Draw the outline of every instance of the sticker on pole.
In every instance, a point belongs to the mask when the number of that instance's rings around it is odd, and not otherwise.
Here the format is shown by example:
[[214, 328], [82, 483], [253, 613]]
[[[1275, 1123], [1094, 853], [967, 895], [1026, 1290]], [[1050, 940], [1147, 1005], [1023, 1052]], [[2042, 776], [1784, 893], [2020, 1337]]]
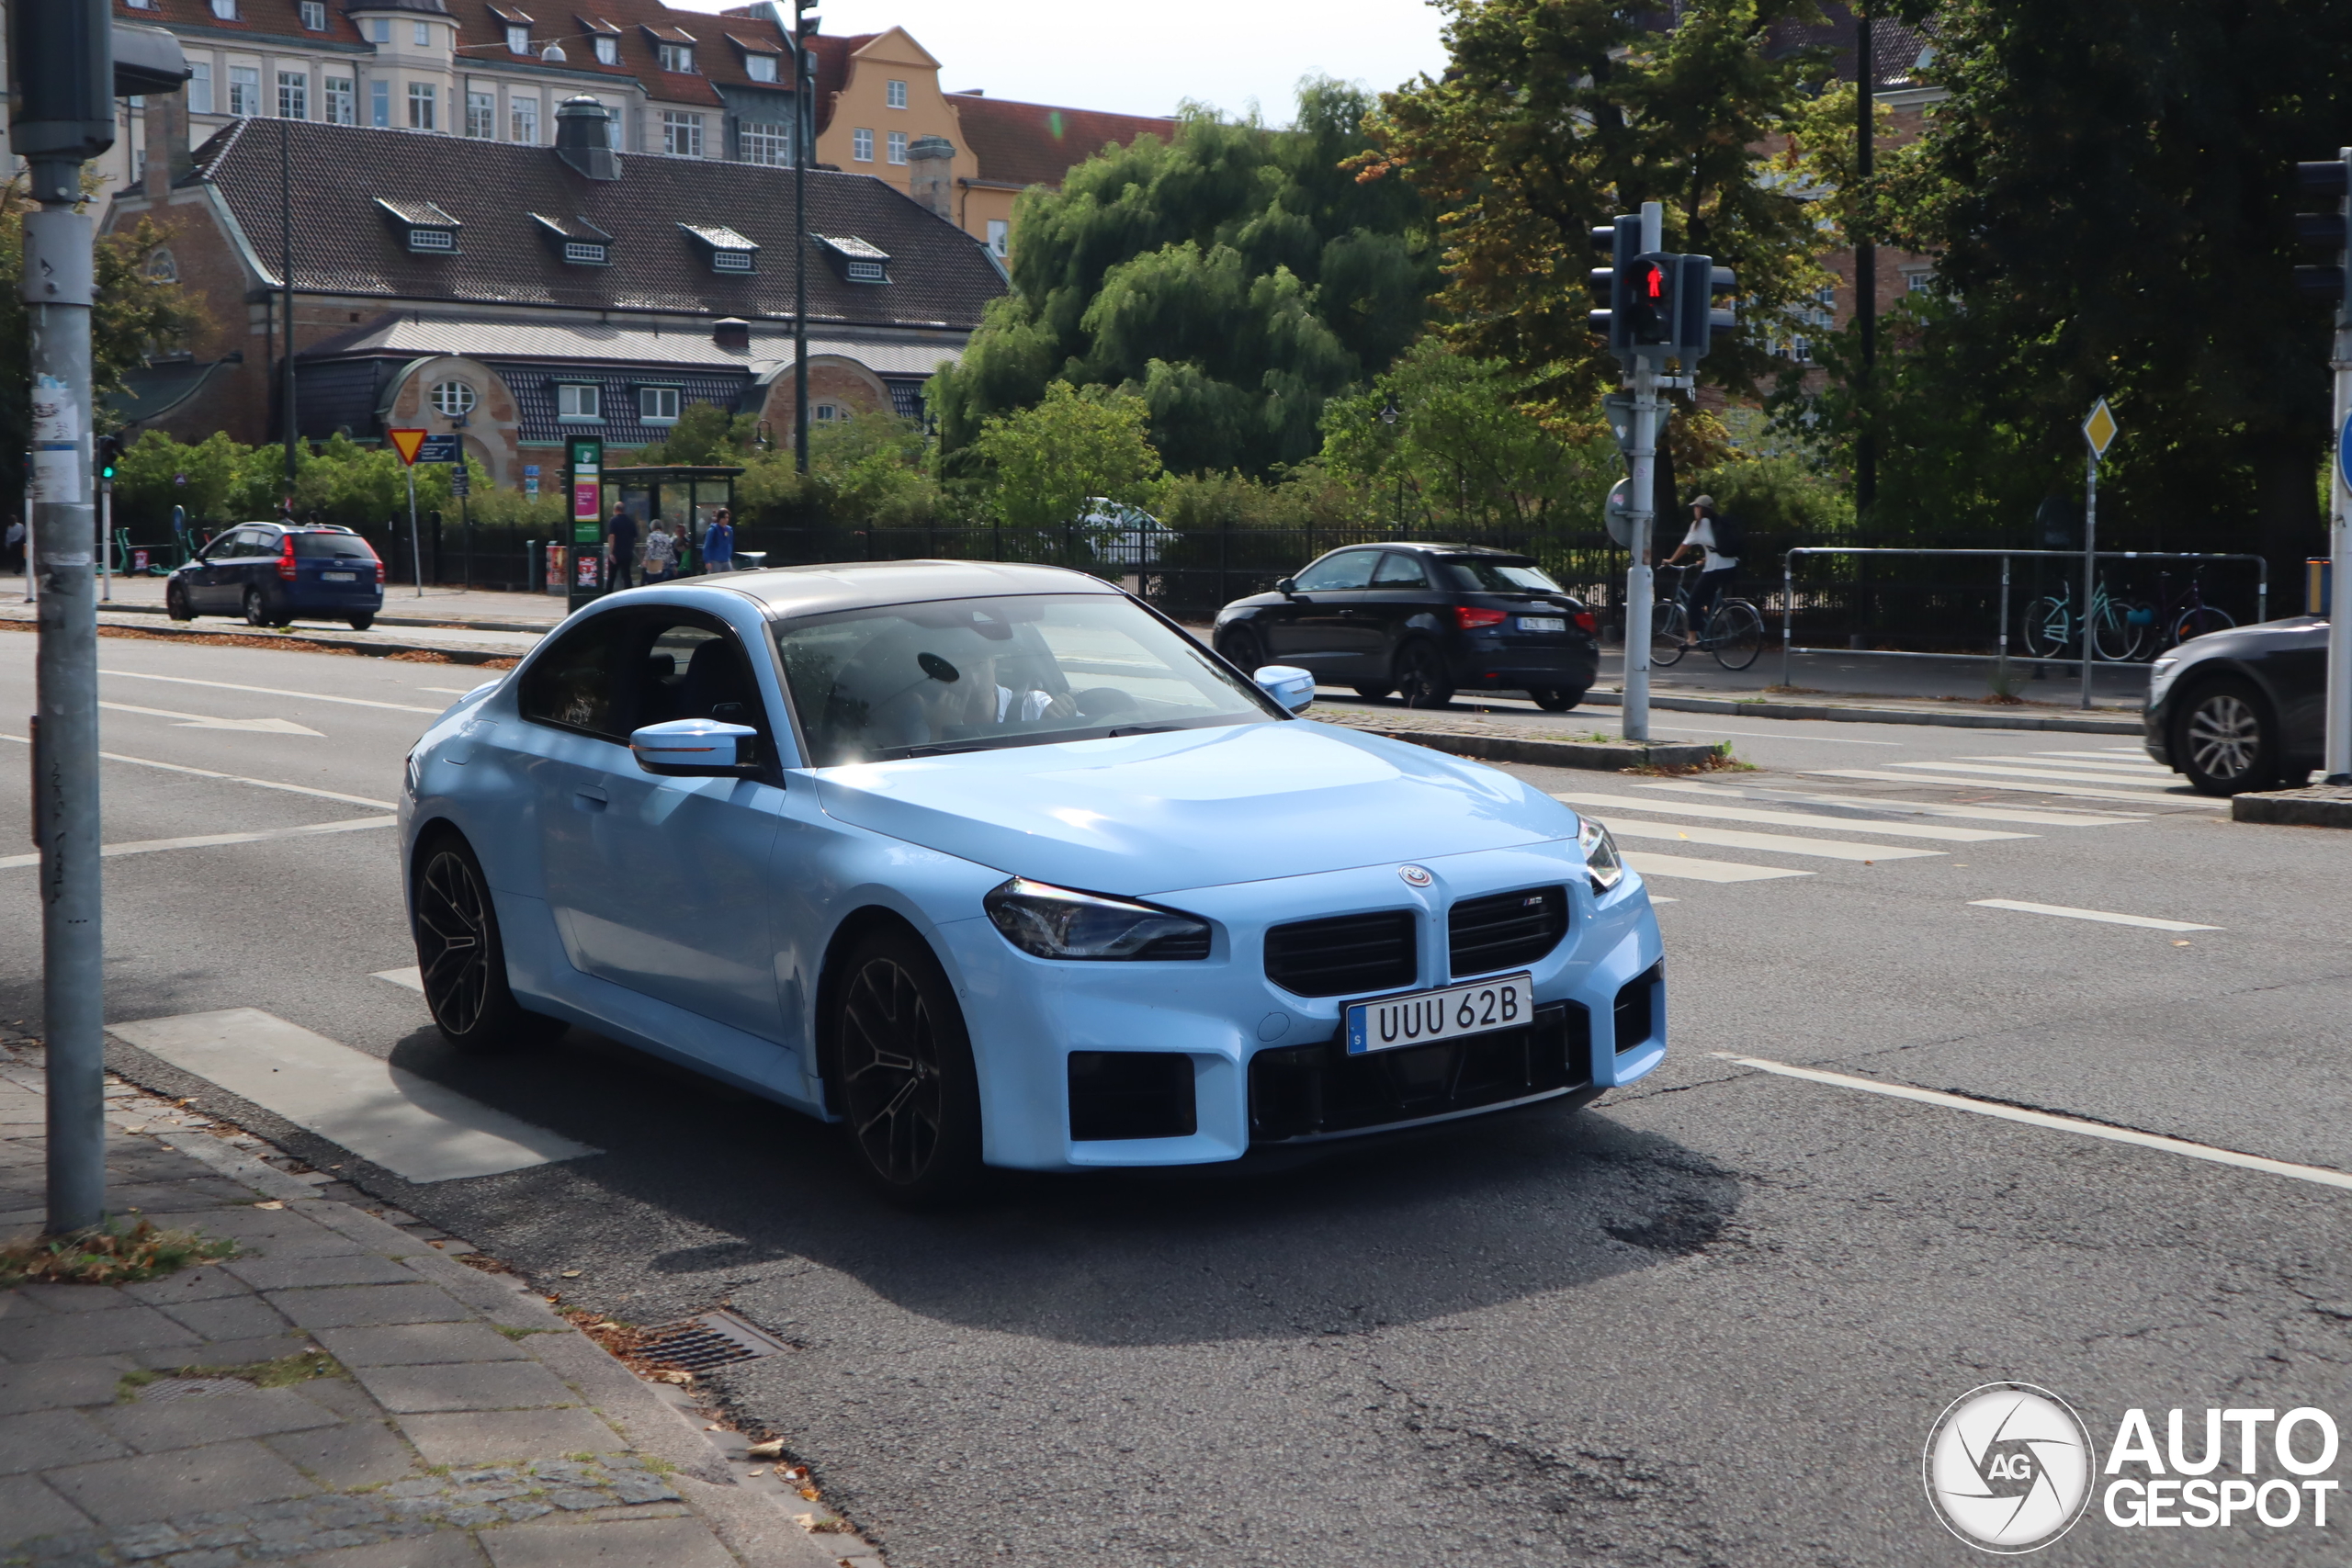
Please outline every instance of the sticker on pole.
[[429, 433], [422, 429], [393, 429], [386, 431], [387, 435], [405, 465], [413, 465], [417, 460], [419, 452]]
[[2120, 432], [2120, 426], [2102, 397], [2082, 427], [2095, 456], [2103, 458], [2105, 452]]

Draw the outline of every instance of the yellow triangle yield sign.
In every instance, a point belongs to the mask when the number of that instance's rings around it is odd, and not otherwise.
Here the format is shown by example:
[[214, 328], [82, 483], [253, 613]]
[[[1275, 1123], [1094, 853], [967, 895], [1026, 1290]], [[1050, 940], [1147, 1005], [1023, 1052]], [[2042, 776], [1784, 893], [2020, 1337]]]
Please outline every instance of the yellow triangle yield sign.
[[391, 429], [386, 434], [405, 464], [414, 465], [422, 444], [429, 433], [422, 429]]
[[2082, 428], [2095, 454], [2103, 458], [2104, 453], [2119, 433], [2120, 427], [2102, 397]]

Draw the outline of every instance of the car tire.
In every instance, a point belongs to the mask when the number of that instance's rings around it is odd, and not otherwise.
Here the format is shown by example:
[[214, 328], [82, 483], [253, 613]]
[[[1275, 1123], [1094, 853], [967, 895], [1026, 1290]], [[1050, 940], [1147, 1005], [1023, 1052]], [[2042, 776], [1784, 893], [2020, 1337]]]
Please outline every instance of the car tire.
[[1351, 688], [1359, 697], [1368, 701], [1384, 700], [1394, 694], [1396, 689], [1393, 685], [1385, 683], [1358, 684]]
[[1529, 695], [1542, 711], [1556, 713], [1566, 712], [1575, 708], [1586, 694], [1587, 688], [1569, 689], [1557, 687], [1530, 688]]
[[196, 615], [189, 604], [187, 594], [183, 583], [175, 580], [166, 584], [165, 605], [168, 618], [175, 622], [187, 622], [195, 619]]
[[1216, 651], [1247, 676], [1254, 676], [1254, 671], [1268, 662], [1261, 642], [1255, 633], [1244, 627], [1235, 627], [1217, 637]]
[[1396, 658], [1396, 687], [1405, 705], [1410, 708], [1438, 709], [1446, 707], [1453, 697], [1454, 686], [1442, 652], [1432, 644], [1423, 639], [1407, 643]]
[[348, 616], [348, 623], [353, 630], [363, 632], [368, 630], [372, 625], [375, 617], [371, 613]]
[[2225, 677], [2198, 685], [2179, 699], [2173, 732], [2171, 753], [2177, 765], [2199, 793], [2223, 796], [2272, 787], [2281, 772], [2277, 722], [2267, 699], [2252, 682], [2239, 677]]
[[478, 861], [461, 836], [445, 831], [426, 840], [418, 857], [412, 907], [413, 932], [425, 1001], [443, 1037], [458, 1051], [470, 1055], [488, 1055], [547, 1043], [563, 1033], [566, 1023], [523, 1009], [509, 987], [495, 907]]
[[842, 1113], [853, 1159], [866, 1179], [895, 1201], [916, 1207], [936, 1207], [971, 1197], [981, 1180], [981, 1121], [976, 1071], [959, 1004], [943, 969], [926, 943], [903, 926], [888, 926], [868, 932], [852, 947], [831, 989], [826, 1030], [834, 1108]]
[[248, 587], [243, 597], [243, 617], [248, 625], [256, 627], [282, 627], [291, 624], [291, 615], [272, 608], [266, 596], [259, 587]]

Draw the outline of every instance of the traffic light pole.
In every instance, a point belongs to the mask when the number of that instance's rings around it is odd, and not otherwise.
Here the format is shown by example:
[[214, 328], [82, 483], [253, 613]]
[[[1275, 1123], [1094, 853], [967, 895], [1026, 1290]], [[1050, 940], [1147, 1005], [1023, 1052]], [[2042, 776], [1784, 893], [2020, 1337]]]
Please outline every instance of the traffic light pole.
[[[1620, 736], [1630, 742], [1649, 740], [1652, 618], [1655, 600], [1654, 573], [1650, 562], [1654, 531], [1656, 438], [1658, 431], [1657, 358], [1645, 353], [1633, 358], [1634, 420], [1633, 443], [1628, 454], [1630, 480], [1627, 512], [1631, 558], [1628, 572]], [[1662, 204], [1645, 201], [1639, 209], [1641, 251], [1646, 254], [1662, 250]]]
[[[2330, 557], [2331, 596], [2326, 659], [2326, 712], [2324, 738], [2323, 775], [2328, 784], [2352, 784], [2352, 599], [2346, 589], [2352, 582], [2352, 480], [2347, 480], [2346, 463], [2352, 455], [2343, 450], [2347, 425], [2352, 425], [2352, 269], [2347, 269], [2347, 297], [2337, 305], [2332, 360], [2336, 450], [2331, 477]], [[2352, 150], [2346, 151], [2346, 162], [2352, 164]]]

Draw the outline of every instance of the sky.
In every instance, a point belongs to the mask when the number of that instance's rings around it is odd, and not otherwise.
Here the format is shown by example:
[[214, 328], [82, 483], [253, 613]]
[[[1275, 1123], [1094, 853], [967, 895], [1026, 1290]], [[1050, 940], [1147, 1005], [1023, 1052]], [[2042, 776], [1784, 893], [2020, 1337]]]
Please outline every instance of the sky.
[[[1168, 115], [1189, 97], [1238, 116], [1256, 103], [1270, 124], [1290, 120], [1298, 80], [1320, 73], [1383, 91], [1443, 64], [1440, 14], [1420, 0], [1199, 0], [1170, 7], [1110, 0], [1020, 0], [980, 6], [967, 0], [823, 0], [823, 31], [836, 35], [872, 33], [900, 25], [943, 63], [941, 86], [952, 91], [982, 88], [993, 96], [1135, 114]], [[667, 0], [679, 8], [718, 12], [742, 0]]]

